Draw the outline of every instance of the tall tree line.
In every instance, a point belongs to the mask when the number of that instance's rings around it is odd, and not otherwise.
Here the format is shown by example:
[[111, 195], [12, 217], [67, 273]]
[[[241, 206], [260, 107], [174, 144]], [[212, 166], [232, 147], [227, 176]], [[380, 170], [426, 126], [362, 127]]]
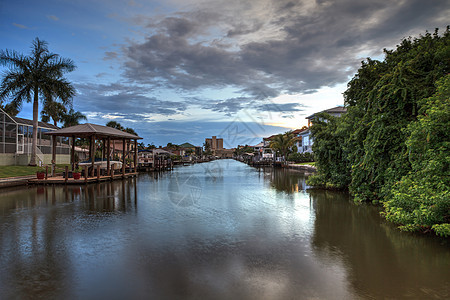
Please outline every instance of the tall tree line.
[[[348, 112], [340, 118], [334, 118], [328, 115], [322, 115], [310, 129], [315, 140], [313, 147], [318, 174], [310, 179], [310, 184], [332, 188], [348, 188], [358, 202], [368, 201], [384, 203], [386, 211], [384, 216], [400, 225], [402, 230], [433, 230], [440, 235], [450, 235], [450, 210], [448, 172], [434, 164], [435, 168], [428, 166], [428, 172], [441, 174], [439, 178], [433, 177], [441, 184], [442, 190], [441, 196], [431, 200], [422, 192], [422, 202], [409, 198], [405, 195], [399, 196], [399, 186], [404, 185], [406, 179], [421, 174], [418, 165], [426, 164], [422, 161], [418, 164], [417, 158], [426, 159], [428, 150], [436, 147], [437, 140], [432, 138], [439, 134], [439, 151], [449, 153], [449, 132], [448, 110], [441, 109], [442, 116], [433, 120], [448, 130], [446, 135], [430, 129], [429, 135], [418, 135], [417, 130], [426, 123], [433, 110], [444, 107], [445, 97], [441, 96], [448, 88], [448, 74], [450, 70], [450, 34], [448, 26], [446, 31], [440, 36], [437, 29], [433, 34], [428, 32], [416, 38], [406, 38], [393, 50], [384, 50], [385, 57], [383, 61], [368, 59], [363, 62], [357, 73], [349, 83], [344, 94], [345, 102]], [[434, 156], [440, 157], [442, 165], [449, 165], [449, 156]], [[434, 195], [436, 191], [429, 186], [428, 192]], [[395, 218], [395, 214], [409, 217]], [[421, 148], [413, 145], [428, 145]]]

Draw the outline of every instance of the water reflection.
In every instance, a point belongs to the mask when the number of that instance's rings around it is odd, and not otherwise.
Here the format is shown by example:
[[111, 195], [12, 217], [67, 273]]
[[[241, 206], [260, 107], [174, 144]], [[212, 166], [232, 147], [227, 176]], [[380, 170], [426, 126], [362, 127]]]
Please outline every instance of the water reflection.
[[[127, 299], [155, 298], [160, 299], [301, 299], [306, 298], [329, 299], [373, 298], [448, 298], [449, 258], [448, 246], [439, 244], [439, 240], [400, 233], [381, 219], [375, 207], [354, 205], [345, 193], [306, 190], [305, 177], [302, 173], [285, 170], [256, 169], [234, 161], [217, 161], [213, 163], [177, 168], [172, 172], [142, 174], [138, 178], [84, 186], [50, 186], [3, 190], [0, 194], [0, 298]], [[189, 205], [179, 203], [183, 192], [201, 191]]]
[[269, 185], [279, 191], [283, 191], [287, 193], [296, 193], [300, 191], [305, 191], [307, 188], [306, 181], [306, 177], [304, 173], [297, 171], [284, 168], [279, 168], [275, 169], [265, 167], [267, 168], [261, 168], [258, 170], [264, 174], [264, 178]]
[[310, 192], [316, 217], [314, 223], [314, 233], [311, 240], [315, 255], [322, 261], [341, 261], [347, 272], [347, 279], [353, 290], [361, 297], [398, 299], [410, 297], [414, 298], [427, 299], [434, 298], [441, 299], [449, 297], [450, 259], [450, 253], [448, 247], [439, 245], [441, 240], [431, 237], [426, 237], [403, 233], [399, 232], [395, 227], [381, 219], [379, 215], [379, 208], [369, 205], [354, 205], [346, 193], [314, 190]]
[[3, 190], [0, 196], [0, 264], [1, 270], [0, 275], [0, 299], [51, 298], [63, 299], [73, 295], [74, 270], [74, 266], [77, 262], [73, 255], [73, 248], [76, 241], [72, 240], [73, 235], [78, 234], [83, 225], [83, 219], [92, 214], [100, 214], [102, 219], [109, 213], [123, 213], [137, 210], [137, 204], [136, 181], [131, 179], [118, 183], [80, 186], [44, 186], [25, 188], [15, 188]]

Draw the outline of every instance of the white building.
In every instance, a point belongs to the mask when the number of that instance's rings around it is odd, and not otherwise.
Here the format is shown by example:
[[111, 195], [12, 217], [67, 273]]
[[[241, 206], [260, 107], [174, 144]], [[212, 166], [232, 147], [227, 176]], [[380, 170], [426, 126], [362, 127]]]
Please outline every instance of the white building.
[[[299, 137], [301, 137], [301, 146], [299, 142], [298, 149], [298, 153], [303, 153], [307, 152], [312, 153], [312, 146], [314, 142], [313, 138], [312, 138], [310, 129], [308, 128], [309, 129], [303, 131], [299, 133]], [[339, 107], [336, 107], [319, 112], [320, 113], [326, 113], [332, 115], [330, 116], [338, 117], [347, 112], [346, 108], [341, 106], [337, 106]], [[316, 113], [305, 118], [308, 119], [308, 127], [310, 127], [313, 123], [315, 118], [318, 113]]]

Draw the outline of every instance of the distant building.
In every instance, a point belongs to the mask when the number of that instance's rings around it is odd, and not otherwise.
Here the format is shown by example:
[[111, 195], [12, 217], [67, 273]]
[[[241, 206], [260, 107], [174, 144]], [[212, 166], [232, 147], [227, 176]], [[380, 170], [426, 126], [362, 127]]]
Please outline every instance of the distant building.
[[214, 153], [214, 150], [220, 150], [224, 149], [223, 146], [223, 138], [217, 138], [216, 136], [212, 136], [212, 138], [207, 138], [205, 139], [205, 143], [208, 144], [212, 152], [213, 151]]
[[[309, 152], [312, 153], [312, 146], [314, 142], [309, 128], [299, 133], [298, 135], [301, 139], [301, 145], [302, 146], [298, 147], [298, 152], [301, 153]], [[312, 126], [314, 122], [314, 121], [317, 117], [317, 114], [322, 113], [326, 113], [331, 115], [335, 117], [339, 117], [343, 114], [347, 112], [347, 108], [341, 106], [337, 106], [339, 107], [336, 107], [319, 112], [306, 117], [307, 120], [308, 118], [308, 127]]]
[[206, 144], [209, 145], [210, 149], [212, 152], [213, 156], [215, 156], [221, 158], [232, 158], [235, 149], [227, 149], [223, 148], [223, 138], [217, 138], [216, 136], [212, 136], [212, 138], [206, 138], [205, 141]]

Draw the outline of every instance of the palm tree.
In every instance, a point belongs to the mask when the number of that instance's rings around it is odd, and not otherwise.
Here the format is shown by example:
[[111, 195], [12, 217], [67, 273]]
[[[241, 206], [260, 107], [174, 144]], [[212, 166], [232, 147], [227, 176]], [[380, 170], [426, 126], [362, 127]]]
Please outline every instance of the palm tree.
[[291, 130], [283, 134], [279, 134], [274, 137], [273, 138], [270, 142], [270, 147], [275, 150], [281, 153], [285, 160], [287, 155], [287, 154], [290, 150], [290, 148], [294, 145], [295, 141], [295, 137]]
[[15, 103], [9, 103], [5, 105], [0, 105], [0, 106], [8, 115], [12, 116], [16, 116], [19, 112], [20, 108], [15, 105]]
[[72, 107], [68, 112], [62, 115], [61, 121], [63, 122], [63, 126], [64, 128], [67, 127], [74, 126], [79, 124], [81, 120], [87, 120], [87, 118], [85, 115], [78, 111], [74, 111], [74, 110]]
[[33, 102], [33, 130], [31, 159], [29, 165], [36, 165], [37, 137], [39, 106], [39, 100], [44, 101], [47, 99], [59, 98], [64, 105], [71, 104], [72, 98], [75, 94], [75, 89], [63, 76], [64, 73], [73, 71], [76, 67], [71, 59], [63, 58], [56, 54], [49, 52], [46, 42], [36, 38], [32, 43], [32, 50], [30, 56], [25, 56], [13, 50], [0, 50], [0, 65], [9, 67], [9, 71], [4, 76], [0, 85], [0, 100], [7, 98], [12, 98], [9, 100], [15, 107], [20, 108], [23, 102]]
[[124, 130], [124, 127], [119, 123], [115, 121], [108, 121], [110, 122], [106, 123], [106, 126], [114, 128], [120, 130]]
[[66, 107], [62, 103], [54, 101], [48, 99], [44, 102], [44, 106], [41, 112], [41, 121], [49, 123], [51, 118], [52, 119], [55, 126], [57, 126], [57, 123], [62, 121], [67, 111]]
[[137, 135], [137, 134], [134, 129], [128, 127], [122, 130], [124, 131], [131, 134]]

